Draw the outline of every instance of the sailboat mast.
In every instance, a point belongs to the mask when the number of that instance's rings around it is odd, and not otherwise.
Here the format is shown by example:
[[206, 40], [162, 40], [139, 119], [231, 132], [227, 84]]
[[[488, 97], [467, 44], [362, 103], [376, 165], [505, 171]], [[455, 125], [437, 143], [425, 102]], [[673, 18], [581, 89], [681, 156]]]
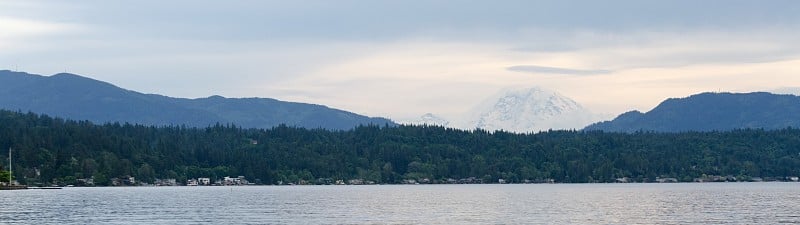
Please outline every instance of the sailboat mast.
[[8, 185], [11, 186], [12, 182], [12, 152], [11, 154], [12, 149], [10, 146], [9, 151], [9, 165], [8, 163], [9, 169], [9, 176]]

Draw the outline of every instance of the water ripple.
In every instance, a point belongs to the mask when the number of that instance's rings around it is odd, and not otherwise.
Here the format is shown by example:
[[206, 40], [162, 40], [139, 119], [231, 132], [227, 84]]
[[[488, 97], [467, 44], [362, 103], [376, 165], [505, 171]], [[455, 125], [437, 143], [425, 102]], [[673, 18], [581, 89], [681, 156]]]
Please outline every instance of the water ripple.
[[7, 224], [290, 224], [793, 224], [800, 223], [800, 189], [797, 183], [717, 183], [713, 184], [575, 184], [501, 185], [327, 186], [172, 187], [67, 188], [60, 190], [0, 191], [0, 223]]

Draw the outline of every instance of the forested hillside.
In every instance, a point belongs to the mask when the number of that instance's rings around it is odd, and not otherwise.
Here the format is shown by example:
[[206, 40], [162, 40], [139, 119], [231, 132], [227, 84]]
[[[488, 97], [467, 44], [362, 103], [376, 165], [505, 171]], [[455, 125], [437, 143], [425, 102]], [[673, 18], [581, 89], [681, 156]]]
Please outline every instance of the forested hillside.
[[706, 175], [734, 176], [739, 178], [760, 177], [783, 177], [800, 175], [800, 129], [784, 129], [771, 131], [757, 130], [741, 130], [724, 132], [648, 133], [616, 133], [569, 131], [554, 131], [536, 134], [515, 134], [503, 132], [465, 131], [439, 127], [413, 126], [388, 127], [364, 126], [348, 131], [311, 130], [281, 126], [270, 129], [245, 129], [221, 124], [207, 128], [158, 127], [124, 124], [95, 125], [89, 122], [71, 121], [33, 114], [0, 111], [0, 146], [3, 160], [7, 155], [6, 149], [13, 149], [15, 177], [23, 183], [36, 184], [71, 184], [77, 179], [93, 177], [97, 185], [110, 185], [110, 179], [134, 176], [138, 181], [151, 182], [157, 178], [174, 178], [179, 181], [199, 177], [243, 176], [267, 184], [308, 181], [362, 179], [379, 183], [400, 183], [408, 179], [436, 182], [473, 177], [484, 182], [498, 182], [499, 178], [509, 182], [540, 181], [570, 182], [613, 182], [618, 178], [627, 177], [635, 181], [653, 181], [658, 177], [673, 177], [685, 182]]
[[704, 131], [728, 131], [738, 129], [764, 129], [768, 130], [781, 129], [788, 127], [800, 127], [800, 97], [793, 95], [782, 95], [763, 92], [755, 92], [751, 93], [702, 93], [683, 98], [673, 98], [665, 100], [652, 110], [645, 113], [637, 111], [631, 111], [620, 115], [612, 121], [606, 121], [593, 124], [583, 129], [588, 131], [599, 130], [610, 132], [627, 132], [646, 131], [669, 132]]
[[112, 84], [69, 73], [61, 73], [50, 76], [45, 76], [5, 70], [0, 70], [0, 84], [4, 85], [0, 92], [0, 109], [28, 111], [69, 119], [86, 120], [98, 123], [114, 122], [162, 126], [167, 125], [185, 125], [191, 127], [207, 127], [218, 122], [234, 124], [241, 127], [254, 128], [270, 128], [281, 124], [309, 128], [323, 128], [333, 130], [348, 130], [362, 124], [395, 125], [390, 119], [365, 116], [321, 105], [284, 101], [268, 98], [227, 98], [219, 96], [193, 99], [176, 98], [154, 94], [146, 94], [121, 88]]

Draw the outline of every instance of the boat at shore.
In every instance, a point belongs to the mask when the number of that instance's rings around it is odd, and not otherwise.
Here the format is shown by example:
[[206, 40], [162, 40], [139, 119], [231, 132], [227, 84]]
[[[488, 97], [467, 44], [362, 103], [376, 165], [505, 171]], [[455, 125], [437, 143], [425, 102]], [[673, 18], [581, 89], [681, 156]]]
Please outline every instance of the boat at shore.
[[17, 190], [28, 189], [27, 185], [22, 185], [14, 184], [13, 178], [12, 173], [13, 175], [12, 168], [12, 153], [11, 155], [12, 150], [13, 149], [9, 148], [8, 153], [8, 161], [9, 159], [8, 166], [8, 180], [7, 185], [4, 186], [0, 186], [0, 190]]

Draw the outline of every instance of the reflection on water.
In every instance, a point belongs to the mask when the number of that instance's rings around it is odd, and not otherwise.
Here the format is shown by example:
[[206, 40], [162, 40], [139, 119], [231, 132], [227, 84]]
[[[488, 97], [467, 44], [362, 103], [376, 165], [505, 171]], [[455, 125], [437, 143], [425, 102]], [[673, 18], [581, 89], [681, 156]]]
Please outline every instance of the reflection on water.
[[202, 223], [257, 224], [763, 224], [800, 223], [800, 183], [715, 183], [711, 184], [548, 184], [526, 185], [445, 185], [319, 186], [186, 187], [67, 188], [59, 190], [0, 191], [0, 223], [7, 224], [194, 224]]

